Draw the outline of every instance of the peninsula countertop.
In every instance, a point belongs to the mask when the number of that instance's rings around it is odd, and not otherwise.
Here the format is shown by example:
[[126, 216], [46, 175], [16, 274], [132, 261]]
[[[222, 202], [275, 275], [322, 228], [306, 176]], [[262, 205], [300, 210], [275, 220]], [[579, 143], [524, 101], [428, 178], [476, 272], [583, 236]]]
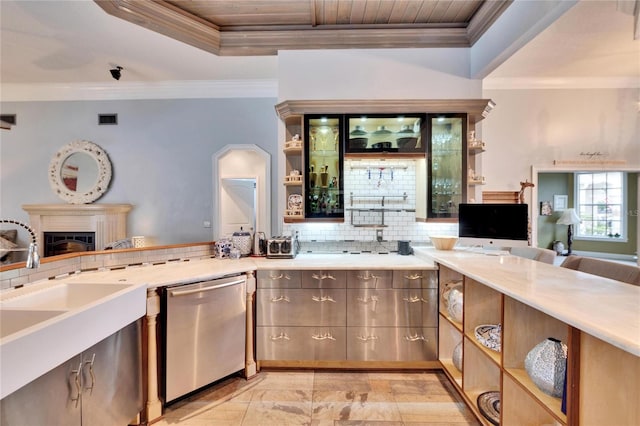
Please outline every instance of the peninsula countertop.
[[637, 356], [640, 356], [640, 287], [598, 276], [510, 255], [484, 254], [466, 250], [441, 251], [417, 248], [417, 254], [430, 257], [440, 264], [455, 270], [510, 297], [528, 305], [565, 323]]

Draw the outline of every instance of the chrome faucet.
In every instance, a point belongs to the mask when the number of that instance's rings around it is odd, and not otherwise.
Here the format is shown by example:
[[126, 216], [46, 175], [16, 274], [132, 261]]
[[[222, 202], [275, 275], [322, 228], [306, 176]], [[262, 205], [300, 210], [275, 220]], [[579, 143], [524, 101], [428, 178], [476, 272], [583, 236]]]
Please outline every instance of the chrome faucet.
[[[28, 255], [25, 267], [29, 269], [33, 269], [38, 267], [40, 263], [40, 257], [38, 253], [37, 237], [35, 231], [28, 225], [13, 219], [0, 219], [0, 223], [5, 223], [17, 225], [24, 228], [30, 233], [32, 241], [30, 243], [28, 249]], [[11, 251], [20, 251], [23, 249], [8, 249]]]

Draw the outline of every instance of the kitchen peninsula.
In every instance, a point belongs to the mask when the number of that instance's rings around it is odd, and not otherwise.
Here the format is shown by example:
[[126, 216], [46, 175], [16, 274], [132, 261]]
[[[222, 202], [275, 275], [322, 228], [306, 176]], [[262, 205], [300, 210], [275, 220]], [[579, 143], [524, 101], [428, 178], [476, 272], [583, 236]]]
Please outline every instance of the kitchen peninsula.
[[[111, 270], [84, 272], [56, 279], [61, 283], [115, 283], [120, 282], [145, 283], [147, 287], [147, 322], [154, 327], [159, 308], [156, 289], [166, 285], [197, 282], [237, 273], [248, 273], [247, 302], [252, 303], [255, 290], [254, 272], [272, 270], [295, 271], [389, 271], [406, 270], [439, 271], [440, 294], [446, 277], [461, 278], [467, 287], [464, 324], [457, 324], [439, 308], [437, 360], [432, 368], [442, 368], [478, 418], [485, 421], [478, 411], [475, 398], [482, 390], [502, 390], [503, 424], [542, 423], [573, 424], [639, 424], [640, 372], [640, 314], [637, 308], [640, 297], [640, 288], [615, 281], [512, 256], [490, 256], [461, 250], [445, 251], [416, 247], [414, 256], [400, 256], [396, 254], [301, 254], [295, 259], [244, 258], [237, 260], [194, 258], [148, 266], [138, 265]], [[522, 366], [524, 353], [540, 340], [554, 334], [566, 341], [569, 348], [568, 406], [566, 415], [560, 410], [560, 400], [543, 394], [528, 380]], [[491, 354], [483, 350], [468, 331], [471, 324], [466, 324], [470, 318], [503, 323], [503, 353]], [[147, 420], [153, 420], [161, 415], [161, 404], [158, 398], [157, 383], [148, 382]], [[249, 315], [247, 359], [248, 376], [252, 375], [260, 365], [260, 357], [253, 366], [253, 320]], [[451, 365], [451, 350], [456, 342], [464, 340], [463, 372], [456, 371]], [[150, 335], [148, 343], [151, 355], [155, 348], [155, 336]], [[375, 362], [361, 361], [361, 368], [376, 368]], [[148, 371], [155, 370], [155, 359], [149, 359]]]

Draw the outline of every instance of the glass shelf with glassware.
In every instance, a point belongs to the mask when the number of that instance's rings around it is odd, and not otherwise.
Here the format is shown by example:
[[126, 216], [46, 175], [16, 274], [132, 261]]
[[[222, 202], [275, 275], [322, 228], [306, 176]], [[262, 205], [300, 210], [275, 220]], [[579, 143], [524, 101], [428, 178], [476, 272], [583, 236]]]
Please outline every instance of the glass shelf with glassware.
[[304, 147], [305, 151], [305, 166], [306, 174], [304, 184], [306, 198], [305, 203], [305, 218], [325, 219], [330, 218], [344, 218], [343, 189], [342, 175], [343, 165], [343, 158], [341, 132], [343, 125], [343, 115], [306, 115], [305, 120], [305, 131], [307, 143]]

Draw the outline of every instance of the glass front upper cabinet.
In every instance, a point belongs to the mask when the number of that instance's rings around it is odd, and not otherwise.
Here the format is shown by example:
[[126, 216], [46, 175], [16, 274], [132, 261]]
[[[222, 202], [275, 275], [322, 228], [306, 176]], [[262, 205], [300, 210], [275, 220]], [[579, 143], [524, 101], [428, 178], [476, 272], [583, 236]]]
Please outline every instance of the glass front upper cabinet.
[[429, 114], [427, 118], [429, 122], [428, 167], [428, 186], [427, 217], [433, 219], [458, 218], [458, 205], [466, 199], [466, 180], [467, 174], [466, 135], [467, 131], [466, 114]]
[[305, 115], [305, 122], [306, 141], [305, 148], [305, 162], [307, 175], [305, 181], [305, 218], [343, 218], [344, 214], [342, 173], [343, 167], [343, 148], [341, 135], [343, 126], [343, 119], [341, 115]]
[[351, 153], [422, 153], [426, 152], [424, 133], [425, 114], [380, 115], [376, 114], [370, 115], [346, 115], [348, 134], [346, 138], [345, 153]]

